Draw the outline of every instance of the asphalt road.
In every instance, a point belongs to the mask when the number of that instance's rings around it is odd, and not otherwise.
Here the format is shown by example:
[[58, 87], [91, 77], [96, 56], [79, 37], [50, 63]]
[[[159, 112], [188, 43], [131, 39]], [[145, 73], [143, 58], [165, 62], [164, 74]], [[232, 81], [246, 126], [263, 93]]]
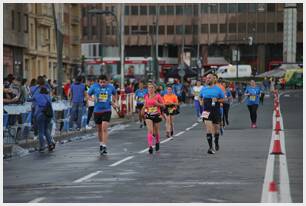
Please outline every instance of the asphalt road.
[[[171, 140], [165, 138], [164, 121], [161, 131], [161, 147], [160, 151], [151, 155], [147, 153], [146, 128], [140, 129], [138, 124], [133, 122], [120, 126], [109, 135], [108, 154], [102, 157], [98, 153], [98, 142], [94, 135], [88, 136], [85, 140], [58, 145], [54, 152], [42, 154], [36, 152], [15, 160], [4, 161], [3, 166], [4, 177], [3, 201], [7, 203], [35, 202], [56, 203], [94, 202], [159, 203], [237, 203], [242, 202], [253, 203], [260, 202], [271, 138], [272, 126], [273, 99], [269, 96], [258, 110], [258, 129], [251, 129], [247, 107], [243, 104], [233, 106], [230, 111], [230, 125], [225, 129], [225, 133], [220, 139], [220, 150], [214, 155], [207, 154], [208, 147], [202, 123], [196, 123], [193, 107], [189, 105], [182, 107], [181, 112], [175, 119], [175, 137]], [[284, 123], [288, 167], [292, 202], [303, 202], [302, 153], [302, 117], [302, 92], [291, 92], [289, 97], [281, 96], [280, 104]]]

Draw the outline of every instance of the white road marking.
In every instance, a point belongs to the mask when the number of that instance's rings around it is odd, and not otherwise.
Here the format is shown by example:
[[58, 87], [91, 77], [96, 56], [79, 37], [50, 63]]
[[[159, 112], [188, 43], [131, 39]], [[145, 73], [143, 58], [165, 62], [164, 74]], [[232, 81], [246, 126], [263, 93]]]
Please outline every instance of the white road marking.
[[30, 203], [38, 203], [44, 200], [45, 199], [47, 198], [43, 197], [38, 197], [40, 198], [36, 198], [29, 202]]
[[169, 141], [174, 139], [171, 137], [169, 138], [168, 138], [160, 142], [160, 143], [164, 143]]
[[173, 136], [177, 137], [175, 136], [179, 136], [184, 133], [185, 133], [185, 131], [181, 131], [183, 132], [180, 132]]
[[284, 97], [290, 97], [290, 94], [285, 94]]
[[198, 125], [198, 123], [195, 123], [191, 126], [194, 127]]
[[133, 158], [134, 158], [134, 156], [131, 156], [127, 157], [110, 165], [108, 166], [112, 167], [116, 166], [120, 164]]
[[72, 182], [75, 183], [79, 183], [91, 178], [92, 177], [97, 175], [103, 171], [98, 170], [100, 171], [97, 171], [93, 173], [91, 173], [81, 178], [74, 181]]
[[189, 127], [184, 130], [187, 131], [188, 131], [192, 129], [194, 127]]
[[140, 154], [141, 154], [148, 151], [148, 148], [145, 149], [138, 152]]
[[248, 184], [250, 183], [238, 182], [210, 182], [190, 181], [162, 181], [160, 182], [150, 182], [146, 184], [151, 185], [180, 185], [178, 186], [185, 185], [237, 185]]

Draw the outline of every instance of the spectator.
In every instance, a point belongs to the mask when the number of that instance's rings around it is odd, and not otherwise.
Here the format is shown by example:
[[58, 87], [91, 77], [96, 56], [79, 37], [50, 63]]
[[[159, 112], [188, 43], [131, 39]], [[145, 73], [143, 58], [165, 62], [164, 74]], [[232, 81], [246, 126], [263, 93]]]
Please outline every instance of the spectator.
[[21, 83], [20, 94], [20, 99], [19, 99], [21, 104], [25, 103], [26, 101], [29, 97], [30, 90], [29, 89], [28, 85], [25, 83], [27, 83], [27, 79], [22, 79]]
[[70, 89], [71, 84], [71, 80], [69, 78], [64, 86], [63, 91], [64, 91], [64, 95], [65, 95], [64, 97], [67, 101], [68, 97], [68, 93]]

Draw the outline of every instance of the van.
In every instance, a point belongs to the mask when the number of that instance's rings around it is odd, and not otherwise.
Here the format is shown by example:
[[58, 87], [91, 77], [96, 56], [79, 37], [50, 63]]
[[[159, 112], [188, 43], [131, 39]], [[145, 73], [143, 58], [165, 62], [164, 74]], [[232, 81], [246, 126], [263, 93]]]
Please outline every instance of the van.
[[[237, 65], [226, 65], [228, 66], [223, 66], [219, 67], [217, 71], [216, 72], [219, 78], [236, 78], [237, 76], [236, 72], [237, 70]], [[250, 65], [238, 65], [238, 77], [251, 77], [252, 75], [252, 70]]]

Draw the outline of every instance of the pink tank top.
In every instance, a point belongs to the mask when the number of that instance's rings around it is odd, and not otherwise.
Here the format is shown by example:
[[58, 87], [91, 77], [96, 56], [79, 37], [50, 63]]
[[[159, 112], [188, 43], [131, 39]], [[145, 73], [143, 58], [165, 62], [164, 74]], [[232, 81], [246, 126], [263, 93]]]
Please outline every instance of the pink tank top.
[[159, 95], [161, 94], [156, 94], [153, 98], [149, 98], [149, 97], [148, 93], [144, 98], [145, 98], [145, 104], [146, 112], [152, 114], [158, 114], [156, 113], [160, 114], [161, 112], [161, 111], [160, 107], [156, 106], [154, 102], [163, 103], [163, 100], [161, 96]]

